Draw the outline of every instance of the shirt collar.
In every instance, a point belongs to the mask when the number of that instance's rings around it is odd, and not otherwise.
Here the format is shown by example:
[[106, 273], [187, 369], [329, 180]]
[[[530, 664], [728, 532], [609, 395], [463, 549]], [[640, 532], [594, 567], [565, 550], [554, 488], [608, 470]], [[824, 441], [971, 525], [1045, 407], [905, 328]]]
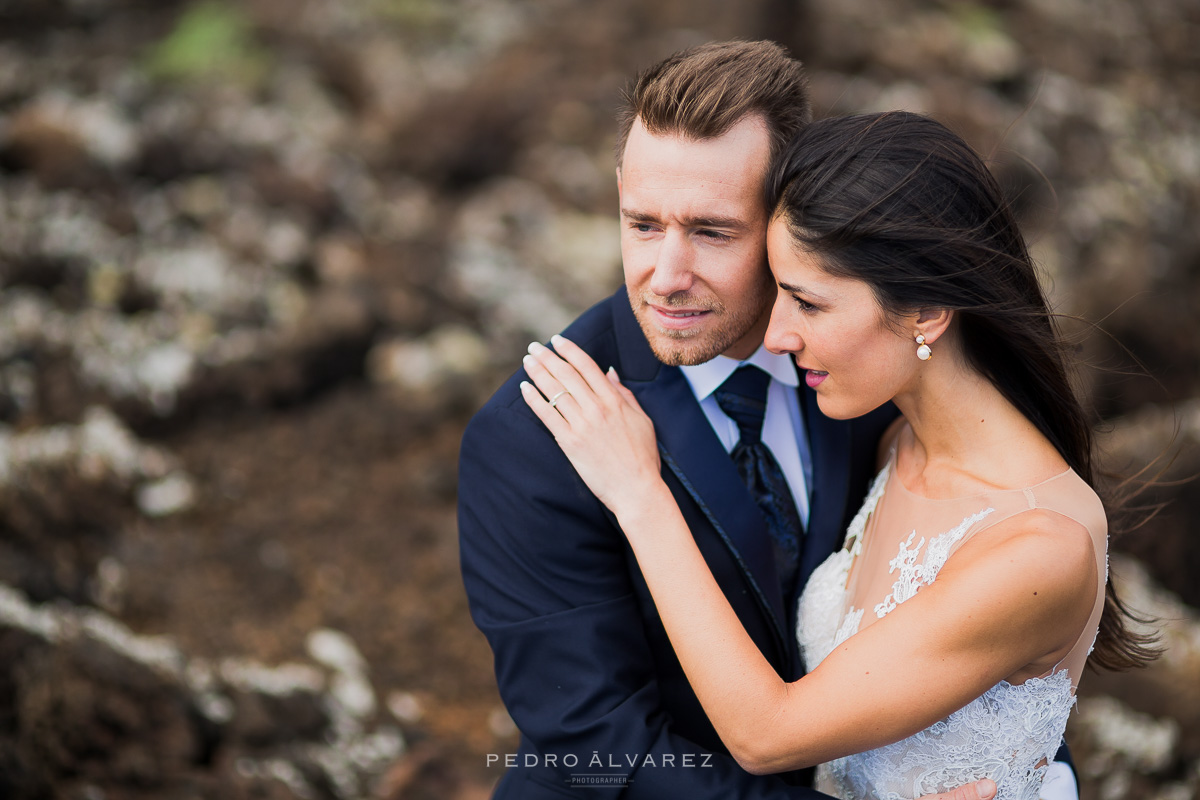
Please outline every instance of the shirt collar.
[[790, 356], [783, 354], [774, 354], [761, 346], [748, 358], [741, 361], [720, 355], [707, 362], [697, 365], [680, 367], [698, 401], [703, 401], [725, 381], [739, 367], [746, 364], [754, 365], [768, 373], [774, 380], [791, 387], [799, 387], [799, 378]]

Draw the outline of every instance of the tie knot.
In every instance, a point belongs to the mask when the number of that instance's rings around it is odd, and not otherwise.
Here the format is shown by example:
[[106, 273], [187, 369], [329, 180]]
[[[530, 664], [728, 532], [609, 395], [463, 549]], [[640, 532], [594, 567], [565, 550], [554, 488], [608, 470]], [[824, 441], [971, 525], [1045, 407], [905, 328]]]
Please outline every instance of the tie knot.
[[740, 366], [713, 394], [721, 410], [735, 422], [739, 429], [741, 445], [749, 445], [760, 440], [765, 412], [767, 392], [770, 375], [755, 366]]

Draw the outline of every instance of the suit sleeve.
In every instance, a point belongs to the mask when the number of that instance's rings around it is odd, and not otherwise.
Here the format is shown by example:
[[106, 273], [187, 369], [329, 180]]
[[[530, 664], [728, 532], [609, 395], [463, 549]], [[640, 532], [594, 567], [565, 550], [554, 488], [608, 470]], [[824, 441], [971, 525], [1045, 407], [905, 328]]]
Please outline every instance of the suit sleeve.
[[680, 796], [695, 800], [738, 798], [787, 798], [827, 800], [826, 796], [772, 776], [756, 777], [742, 771], [728, 754], [712, 753], [672, 731], [672, 721], [662, 707], [640, 607], [630, 578], [625, 539], [570, 465], [547, 430], [530, 414], [493, 402], [477, 415], [464, 434], [459, 468], [459, 521], [462, 569], [473, 618], [492, 646], [500, 694], [525, 740], [523, 750], [532, 764], [511, 767], [521, 774], [506, 779], [522, 782], [521, 798], [616, 796], [612, 787], [588, 787], [592, 775], [624, 775], [628, 780], [620, 796], [631, 800]]

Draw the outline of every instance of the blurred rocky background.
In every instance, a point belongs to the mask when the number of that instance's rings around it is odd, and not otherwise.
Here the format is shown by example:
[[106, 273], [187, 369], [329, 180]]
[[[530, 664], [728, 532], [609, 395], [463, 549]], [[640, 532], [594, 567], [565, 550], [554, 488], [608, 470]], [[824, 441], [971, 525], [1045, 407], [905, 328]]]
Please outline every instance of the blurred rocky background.
[[733, 37], [778, 39], [809, 65], [818, 115], [901, 107], [937, 115], [986, 153], [1015, 201], [1060, 310], [1100, 325], [1063, 322], [1078, 339], [1082, 384], [1105, 420], [1105, 466], [1128, 473], [1151, 463], [1161, 485], [1141, 498], [1165, 510], [1116, 544], [1113, 572], [1133, 605], [1160, 618], [1168, 652], [1139, 674], [1088, 676], [1069, 733], [1089, 800], [1200, 797], [1200, 488], [1200, 446], [1200, 3], [1195, 0], [1002, 0], [974, 3], [904, 0], [612, 1], [534, 0], [0, 0], [0, 796], [8, 798], [484, 798], [498, 773], [485, 756], [515, 751], [515, 732], [496, 696], [488, 647], [470, 623], [458, 574], [454, 512], [456, 445], [468, 416], [515, 367], [529, 339], [544, 339], [620, 282], [611, 123], [620, 85], [638, 69], [687, 44]]

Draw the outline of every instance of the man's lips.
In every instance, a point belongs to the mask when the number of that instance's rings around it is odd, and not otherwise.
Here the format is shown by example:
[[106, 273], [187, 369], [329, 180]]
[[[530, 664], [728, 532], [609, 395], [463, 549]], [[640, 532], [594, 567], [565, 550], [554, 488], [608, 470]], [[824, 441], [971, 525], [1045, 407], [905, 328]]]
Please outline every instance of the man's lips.
[[685, 328], [690, 326], [700, 319], [710, 314], [708, 309], [691, 309], [669, 308], [648, 304], [659, 324], [667, 328]]

